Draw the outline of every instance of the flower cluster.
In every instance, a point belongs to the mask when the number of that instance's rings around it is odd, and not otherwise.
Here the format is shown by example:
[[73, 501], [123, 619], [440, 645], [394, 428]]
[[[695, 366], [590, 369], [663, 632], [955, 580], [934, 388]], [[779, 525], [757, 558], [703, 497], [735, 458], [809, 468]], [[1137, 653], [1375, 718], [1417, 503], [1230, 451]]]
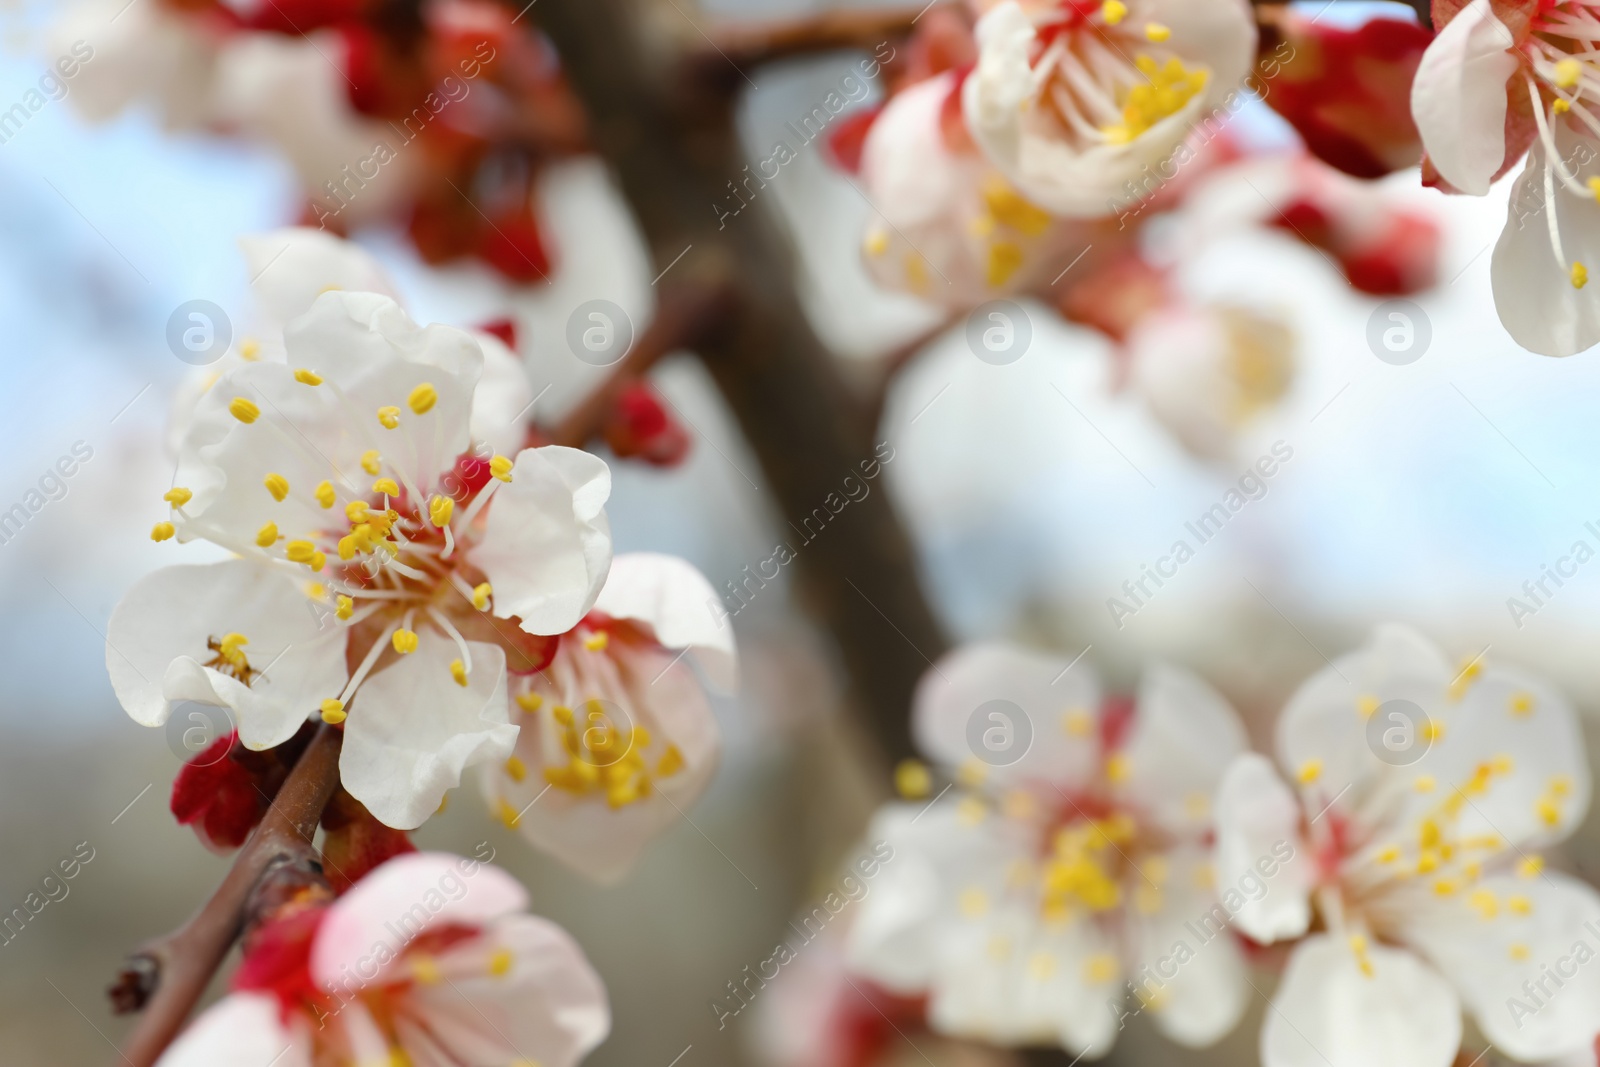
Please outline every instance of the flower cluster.
[[[1006, 1046], [1057, 1044], [1073, 1055], [1104, 1055], [1132, 1016], [1145, 1015], [1171, 1040], [1194, 1047], [1212, 1044], [1235, 1027], [1253, 995], [1246, 965], [1276, 960], [1284, 969], [1260, 1038], [1265, 1067], [1449, 1067], [1463, 1045], [1463, 1012], [1491, 1047], [1522, 1062], [1593, 1063], [1600, 1013], [1600, 892], [1546, 864], [1543, 851], [1571, 834], [1589, 806], [1590, 778], [1574, 713], [1542, 679], [1474, 660], [1455, 666], [1415, 631], [1391, 624], [1302, 684], [1278, 718], [1276, 761], [1249, 751], [1243, 728], [1224, 700], [1194, 675], [1167, 665], [1150, 668], [1133, 701], [1104, 697], [1089, 666], [1001, 644], [966, 646], [925, 674], [914, 701], [914, 736], [937, 770], [907, 763], [897, 777], [908, 800], [881, 809], [870, 833], [894, 843], [897, 857], [848, 929], [848, 970], [900, 998], [926, 998], [926, 1024], [936, 1032]], [[927, 801], [938, 776], [952, 783]], [[1263, 946], [1287, 944], [1287, 959]]]
[[350, 0], [324, 4], [283, 0], [154, 0], [131, 10], [114, 0], [76, 0], [52, 31], [62, 43], [85, 38], [97, 46], [96, 60], [84, 67], [72, 98], [89, 118], [108, 118], [133, 103], [149, 103], [170, 126], [240, 132], [271, 144], [293, 165], [306, 192], [306, 221], [339, 233], [378, 220], [402, 224], [426, 261], [478, 258], [515, 284], [548, 280], [556, 258], [540, 214], [540, 175], [549, 163], [587, 150], [586, 122], [545, 39], [509, 6], [486, 0], [443, 0], [404, 7]]
[[[834, 157], [860, 174], [864, 191], [876, 209], [863, 238], [863, 261], [875, 281], [962, 314], [999, 298], [1035, 297], [1112, 339], [1118, 358], [1112, 383], [1132, 383], [1155, 416], [1192, 452], [1207, 458], [1226, 457], [1239, 430], [1287, 393], [1294, 367], [1293, 326], [1277, 311], [1192, 300], [1177, 286], [1175, 263], [1153, 259], [1143, 233], [1152, 219], [1178, 214], [1191, 232], [1211, 232], [1222, 209], [1231, 234], [1243, 226], [1265, 226], [1323, 250], [1358, 291], [1387, 296], [1420, 292], [1435, 284], [1440, 241], [1434, 221], [1333, 169], [1371, 178], [1415, 161], [1421, 149], [1404, 100], [1429, 35], [1414, 24], [1379, 17], [1357, 32], [1322, 29], [1312, 20], [1274, 9], [1271, 40], [1260, 37], [1249, 6], [1237, 1], [1008, 0], [972, 5], [975, 24], [948, 9], [918, 30], [887, 103], [838, 128]], [[1229, 127], [1252, 94], [1281, 109], [1304, 134], [1309, 155], [1278, 149], [1264, 155]]]

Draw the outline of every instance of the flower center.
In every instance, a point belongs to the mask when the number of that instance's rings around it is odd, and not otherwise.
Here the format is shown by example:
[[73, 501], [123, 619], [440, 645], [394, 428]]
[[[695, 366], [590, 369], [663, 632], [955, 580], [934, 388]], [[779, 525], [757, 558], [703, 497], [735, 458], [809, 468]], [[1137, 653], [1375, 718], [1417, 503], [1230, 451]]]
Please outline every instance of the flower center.
[[1172, 38], [1171, 28], [1159, 23], [1129, 24], [1127, 6], [1119, 0], [1108, 0], [1095, 6], [1079, 0], [1068, 0], [1039, 27], [1040, 58], [1034, 63], [1044, 109], [1056, 119], [1064, 133], [1082, 149], [1098, 144], [1126, 145], [1165, 119], [1182, 111], [1208, 84], [1210, 72], [1203, 67], [1190, 67], [1166, 45]]

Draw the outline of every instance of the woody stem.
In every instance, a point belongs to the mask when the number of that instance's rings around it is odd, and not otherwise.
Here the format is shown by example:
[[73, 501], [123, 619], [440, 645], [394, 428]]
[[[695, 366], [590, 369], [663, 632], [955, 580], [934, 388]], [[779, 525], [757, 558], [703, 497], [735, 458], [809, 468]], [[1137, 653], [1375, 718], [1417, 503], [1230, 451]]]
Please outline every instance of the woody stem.
[[338, 783], [338, 763], [343, 731], [322, 725], [272, 801], [262, 823], [247, 840], [225, 878], [201, 908], [176, 931], [145, 944], [130, 956], [111, 993], [116, 1011], [143, 1011], [118, 1060], [126, 1067], [152, 1067], [178, 1033], [236, 940], [244, 932], [253, 896], [261, 883], [290, 869], [317, 874], [321, 869], [312, 841], [320, 819]]

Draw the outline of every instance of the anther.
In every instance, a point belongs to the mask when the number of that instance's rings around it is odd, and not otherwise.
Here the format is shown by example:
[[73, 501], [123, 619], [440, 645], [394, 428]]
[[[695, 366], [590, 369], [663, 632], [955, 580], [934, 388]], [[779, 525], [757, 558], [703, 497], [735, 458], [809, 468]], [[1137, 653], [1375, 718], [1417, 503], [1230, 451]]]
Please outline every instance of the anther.
[[286, 478], [280, 474], [270, 472], [264, 479], [264, 486], [276, 501], [281, 502], [287, 497], [290, 487]]
[[330, 698], [324, 700], [321, 704], [321, 714], [324, 722], [336, 725], [344, 721], [347, 717], [343, 704], [339, 699]]
[[181, 507], [185, 505], [191, 500], [193, 495], [191, 490], [181, 487], [174, 487], [163, 495], [163, 500], [175, 507]]
[[313, 490], [313, 495], [323, 509], [331, 509], [336, 501], [336, 493], [329, 481], [324, 480]]
[[435, 406], [438, 396], [435, 388], [431, 383], [425, 382], [415, 387], [408, 396], [408, 407], [418, 416], [425, 414]]
[[294, 370], [294, 377], [296, 381], [309, 386], [317, 386], [321, 384], [323, 380], [321, 377], [309, 369], [302, 368]]
[[277, 541], [279, 536], [278, 529], [275, 523], [269, 522], [261, 527], [256, 536], [257, 545], [264, 548], [270, 547]]
[[400, 409], [395, 406], [385, 406], [379, 408], [377, 413], [378, 421], [387, 429], [394, 429], [398, 427]]
[[401, 654], [408, 654], [414, 652], [418, 646], [418, 638], [415, 632], [403, 628], [395, 631], [392, 638], [392, 644], [395, 651]]
[[514, 465], [512, 460], [502, 455], [495, 455], [490, 462], [490, 472], [493, 477], [503, 482], [512, 482], [511, 473]]
[[150, 537], [153, 541], [160, 542], [170, 539], [175, 536], [175, 526], [172, 522], [163, 521], [155, 524], [152, 529]]
[[256, 404], [244, 397], [235, 397], [229, 403], [228, 410], [240, 423], [251, 424], [260, 416], [260, 409]]

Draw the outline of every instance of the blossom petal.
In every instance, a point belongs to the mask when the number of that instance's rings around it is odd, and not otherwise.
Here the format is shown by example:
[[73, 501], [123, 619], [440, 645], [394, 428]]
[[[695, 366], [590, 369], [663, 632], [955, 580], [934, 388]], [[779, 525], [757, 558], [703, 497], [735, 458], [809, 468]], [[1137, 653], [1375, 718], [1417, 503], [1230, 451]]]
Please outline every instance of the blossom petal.
[[376, 259], [360, 245], [313, 227], [289, 227], [258, 234], [241, 236], [239, 240], [254, 293], [264, 313], [279, 326], [307, 312], [322, 293], [331, 290], [379, 293], [400, 300]]
[[312, 1041], [309, 1027], [299, 1015], [291, 1015], [292, 1023], [287, 1026], [275, 997], [254, 993], [234, 993], [225, 997], [203, 1013], [189, 1028], [178, 1037], [157, 1062], [157, 1067], [312, 1067]]
[[1027, 842], [992, 833], [990, 824], [974, 826], [952, 801], [937, 800], [930, 803], [892, 803], [879, 809], [867, 834], [872, 853], [881, 862], [868, 894], [857, 906], [857, 913], [849, 929], [846, 951], [851, 969], [894, 991], [907, 994], [923, 993], [933, 981], [943, 939], [962, 920], [963, 903], [998, 899], [1004, 889], [1004, 876], [1011, 861], [1031, 855]]
[[1096, 676], [1089, 665], [1001, 643], [978, 643], [953, 650], [921, 678], [914, 695], [913, 733], [920, 751], [945, 766], [988, 775], [997, 783], [1034, 782], [1044, 787], [1072, 788], [1084, 783], [1095, 770], [1099, 756], [1100, 687]]
[[[1493, 877], [1482, 880], [1471, 893], [1430, 899], [1409, 917], [1405, 931], [1407, 941], [1453, 981], [1484, 1034], [1500, 1050], [1519, 1061], [1554, 1058], [1600, 1033], [1600, 966], [1594, 961], [1600, 953], [1600, 896], [1591, 886], [1555, 871], [1537, 878]], [[1488, 900], [1492, 895], [1494, 912], [1486, 919]], [[1514, 909], [1507, 903], [1520, 898], [1522, 905]]]
[[1277, 749], [1281, 764], [1293, 774], [1308, 771], [1307, 804], [1314, 811], [1336, 802], [1340, 811], [1358, 808], [1371, 790], [1387, 778], [1394, 768], [1378, 758], [1366, 739], [1371, 716], [1416, 713], [1402, 704], [1400, 713], [1381, 709], [1389, 701], [1406, 701], [1431, 719], [1443, 716], [1450, 682], [1456, 672], [1435, 645], [1408, 627], [1388, 623], [1375, 628], [1366, 645], [1338, 659], [1303, 683], [1286, 706], [1277, 725]]
[[1129, 918], [1132, 982], [1158, 1028], [1169, 1038], [1188, 1047], [1206, 1047], [1226, 1036], [1238, 1022], [1251, 998], [1243, 955], [1210, 886], [1211, 858], [1204, 850], [1190, 846], [1161, 855], [1159, 868], [1148, 862], [1128, 877], [1130, 894], [1135, 903]]
[[330, 907], [316, 934], [310, 961], [312, 979], [328, 992], [342, 989], [352, 973], [375, 981], [377, 973], [370, 968], [375, 959], [398, 954], [403, 947], [426, 930], [444, 925], [479, 926], [526, 908], [529, 894], [516, 879], [497, 867], [445, 853], [415, 852], [395, 857], [371, 871]]
[[[521, 728], [514, 754], [518, 762], [514, 774], [509, 764], [489, 768], [484, 777], [484, 795], [492, 810], [530, 842], [590, 878], [603, 883], [614, 883], [629, 871], [651, 841], [679, 823], [710, 783], [720, 756], [720, 739], [706, 694], [693, 670], [673, 653], [652, 645], [637, 647], [615, 638], [603, 652], [573, 647], [569, 637], [548, 668], [531, 681], [531, 691], [544, 699], [537, 711], [516, 711]], [[566, 769], [573, 761], [551, 712], [554, 707], [583, 708], [597, 699], [619, 729], [642, 729], [644, 734], [629, 734], [629, 750], [615, 762], [635, 754], [638, 735], [649, 739], [637, 754], [650, 781], [649, 790], [613, 808], [603, 782], [587, 793], [554, 786], [549, 775]], [[586, 661], [575, 670], [574, 658]]]
[[960, 923], [945, 935], [928, 1009], [929, 1025], [937, 1031], [1007, 1045], [1058, 1043], [1075, 1055], [1107, 1051], [1114, 1041], [1119, 1018], [1107, 1005], [1121, 1000], [1123, 974], [1109, 930], [1101, 924], [1083, 920], [1050, 927], [1042, 922], [1032, 901], [1010, 903], [982, 917]]
[[419, 648], [373, 673], [358, 689], [351, 701], [340, 762], [342, 783], [381, 823], [399, 829], [415, 829], [437, 810], [447, 791], [459, 785], [463, 769], [480, 763], [504, 760], [512, 751], [519, 729], [508, 721], [504, 652], [497, 645], [469, 643], [472, 663], [466, 687], [456, 684], [449, 664], [459, 656], [456, 644], [426, 627], [418, 634]]
[[688, 562], [673, 556], [654, 553], [630, 553], [616, 556], [594, 608], [614, 618], [634, 620], [648, 625], [658, 643], [669, 649], [691, 649], [713, 684], [726, 692], [736, 685], [737, 663], [732, 625], [724, 625], [720, 599], [704, 576]]
[[483, 354], [483, 370], [474, 393], [472, 405], [471, 431], [474, 442], [485, 444], [493, 453], [512, 454], [520, 448], [527, 435], [527, 420], [536, 397], [521, 358], [498, 337], [482, 331], [472, 331], [472, 337], [478, 342]]
[[496, 615], [518, 617], [528, 633], [559, 634], [571, 629], [595, 604], [611, 564], [611, 538], [604, 506], [611, 489], [610, 470], [602, 460], [584, 451], [557, 446], [523, 450], [517, 455], [510, 484], [501, 485], [491, 505], [483, 542], [472, 551], [472, 561], [484, 570], [493, 586]]
[[[108, 624], [106, 662], [114, 690], [129, 716], [144, 726], [162, 726], [177, 701], [193, 701], [230, 709], [243, 744], [255, 750], [274, 746], [292, 737], [323, 698], [337, 693], [347, 680], [344, 631], [332, 626], [324, 629], [302, 582], [253, 560], [231, 560], [212, 564], [171, 566], [154, 572], [136, 583], [114, 610]], [[232, 632], [244, 635], [250, 642], [241, 650], [258, 674], [248, 686], [206, 664], [217, 655], [206, 646]]]
[[1489, 0], [1472, 0], [1438, 34], [1423, 55], [1412, 85], [1412, 110], [1428, 157], [1441, 176], [1457, 189], [1473, 195], [1484, 195], [1504, 160], [1506, 149], [1507, 80], [1517, 68], [1511, 31], [1495, 16]]
[[[1600, 268], [1600, 214], [1591, 196], [1573, 196], [1553, 172], [1546, 148], [1536, 139], [1509, 198], [1507, 223], [1492, 255], [1491, 274], [1497, 312], [1508, 333], [1523, 348], [1542, 355], [1561, 357], [1584, 351], [1600, 341], [1600, 302], [1591, 288], [1575, 289], [1571, 279], [1572, 263], [1583, 263], [1588, 271]], [[1557, 150], [1572, 170], [1582, 171], [1582, 165], [1600, 159], [1600, 141], [1559, 122], [1553, 132]], [[1557, 258], [1551, 236], [1552, 225], [1560, 237], [1565, 262]], [[1583, 184], [1600, 172], [1591, 168], [1590, 176], [1577, 178]]]
[[1127, 777], [1117, 787], [1120, 794], [1132, 799], [1171, 832], [1198, 833], [1211, 824], [1210, 802], [1227, 767], [1249, 746], [1242, 724], [1229, 704], [1199, 677], [1184, 669], [1159, 663], [1146, 671], [1139, 691], [1137, 709], [1130, 732], [1121, 750], [1127, 766]]
[[1365, 947], [1372, 974], [1364, 974], [1354, 949], [1342, 939], [1318, 933], [1296, 946], [1266, 1019], [1261, 1039], [1262, 1067], [1450, 1067], [1461, 1040], [1460, 1004], [1454, 991], [1443, 977], [1413, 954], [1373, 942]]
[[[403, 1044], [414, 1025], [431, 1037], [452, 1063], [485, 1063], [532, 1062], [548, 1067], [572, 1067], [605, 1039], [610, 1029], [610, 1012], [605, 987], [574, 939], [554, 923], [532, 915], [508, 915], [488, 925], [480, 937], [458, 944], [438, 958], [438, 966], [450, 983], [416, 988], [397, 1024]], [[490, 960], [496, 951], [509, 954], [497, 964]]]
[[1295, 796], [1266, 758], [1252, 752], [1238, 757], [1224, 775], [1216, 800], [1216, 874], [1219, 891], [1243, 933], [1262, 944], [1303, 935], [1310, 923], [1310, 892], [1315, 877], [1308, 850], [1300, 835], [1301, 808]]

